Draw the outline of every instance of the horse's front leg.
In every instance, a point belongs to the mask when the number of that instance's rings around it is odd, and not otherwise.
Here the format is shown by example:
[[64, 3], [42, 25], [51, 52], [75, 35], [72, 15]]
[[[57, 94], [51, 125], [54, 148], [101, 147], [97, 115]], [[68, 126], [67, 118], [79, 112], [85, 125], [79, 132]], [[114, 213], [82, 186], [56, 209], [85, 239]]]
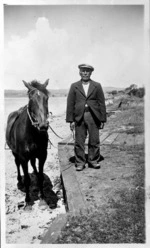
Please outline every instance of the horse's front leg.
[[27, 210], [32, 210], [30, 195], [29, 193], [30, 179], [28, 171], [28, 162], [24, 161], [21, 163], [24, 174], [24, 183], [26, 191], [25, 203], [26, 201], [25, 210], [29, 211]]
[[48, 206], [47, 205], [44, 199], [43, 185], [44, 177], [43, 173], [44, 165], [46, 160], [47, 154], [47, 150], [44, 155], [43, 153], [42, 155], [39, 159], [39, 171], [38, 175], [39, 183], [40, 193], [39, 198], [40, 196], [40, 201], [39, 205], [42, 206], [46, 206], [44, 205]]

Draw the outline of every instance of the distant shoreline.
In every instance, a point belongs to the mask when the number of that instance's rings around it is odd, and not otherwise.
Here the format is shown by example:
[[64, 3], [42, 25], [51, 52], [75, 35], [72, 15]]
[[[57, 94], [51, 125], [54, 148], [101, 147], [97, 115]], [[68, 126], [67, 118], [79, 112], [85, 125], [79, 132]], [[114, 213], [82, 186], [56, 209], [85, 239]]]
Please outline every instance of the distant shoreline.
[[27, 99], [29, 97], [19, 96], [4, 96], [4, 99], [19, 99], [17, 98]]
[[[16, 97], [16, 99], [20, 98], [24, 99], [28, 99], [28, 96], [24, 96], [10, 95], [12, 96], [8, 95], [10, 96], [6, 95], [5, 94], [4, 99], [15, 99]], [[64, 97], [67, 97], [64, 95], [58, 95], [54, 96], [50, 96], [50, 98]]]
[[[27, 90], [5, 90], [4, 93], [4, 97], [7, 98], [23, 98], [27, 97]], [[68, 90], [67, 89], [53, 90], [49, 89], [50, 97], [63, 97], [67, 96], [68, 92]]]
[[[27, 96], [27, 90], [19, 90], [7, 89], [9, 90], [4, 90], [4, 98], [26, 98]], [[69, 90], [70, 89], [60, 89], [56, 90], [52, 89], [48, 89], [50, 93], [50, 97], [67, 97]], [[124, 88], [112, 87], [103, 87], [104, 92], [105, 94], [114, 90], [121, 90]]]

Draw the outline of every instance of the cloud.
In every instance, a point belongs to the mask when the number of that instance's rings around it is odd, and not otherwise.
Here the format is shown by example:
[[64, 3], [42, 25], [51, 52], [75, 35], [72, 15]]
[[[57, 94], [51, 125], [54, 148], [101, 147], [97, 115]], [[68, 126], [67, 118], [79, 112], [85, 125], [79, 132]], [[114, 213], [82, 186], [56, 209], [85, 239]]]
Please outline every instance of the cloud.
[[143, 78], [142, 73], [143, 60], [142, 58], [143, 54], [142, 45], [138, 46], [135, 42], [133, 36], [128, 43], [121, 40], [111, 40], [110, 36], [106, 34], [101, 43], [101, 39], [96, 39], [96, 32], [94, 41], [91, 37], [91, 32], [84, 32], [82, 29], [79, 34], [77, 30], [70, 33], [64, 29], [57, 29], [51, 27], [48, 19], [44, 17], [39, 17], [36, 22], [35, 29], [30, 31], [26, 37], [12, 36], [5, 50], [5, 88], [15, 88], [19, 89], [24, 87], [22, 80], [29, 81], [36, 79], [43, 82], [48, 78], [50, 79], [49, 88], [68, 88], [72, 82], [79, 80], [78, 71], [78, 64], [83, 63], [88, 63], [94, 66], [95, 70], [92, 78], [97, 81], [102, 82], [103, 86], [118, 86], [122, 87], [122, 82], [124, 88], [129, 81], [136, 83], [142, 82]]
[[[30, 31], [27, 37], [23, 38], [19, 36], [12, 36], [10, 41], [5, 51], [5, 84], [7, 88], [15, 86], [21, 87], [22, 79], [29, 81], [33, 79], [44, 80], [49, 77], [53, 88], [56, 87], [55, 82], [55, 77], [59, 81], [59, 74], [61, 78], [62, 72], [64, 75], [63, 68], [65, 65], [69, 63], [70, 57], [67, 53], [67, 46], [69, 38], [67, 32], [62, 29], [53, 29], [49, 26], [49, 22], [46, 18], [42, 17], [37, 19], [35, 30]], [[59, 66], [63, 63], [63, 67]], [[58, 71], [60, 67], [62, 71]]]

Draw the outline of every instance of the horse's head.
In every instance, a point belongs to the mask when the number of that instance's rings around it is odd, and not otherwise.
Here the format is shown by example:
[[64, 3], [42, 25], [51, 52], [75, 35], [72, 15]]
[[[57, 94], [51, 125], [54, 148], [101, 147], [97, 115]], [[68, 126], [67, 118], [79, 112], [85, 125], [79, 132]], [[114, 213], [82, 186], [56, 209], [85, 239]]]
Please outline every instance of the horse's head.
[[49, 79], [43, 84], [41, 84], [35, 80], [30, 83], [23, 81], [24, 85], [28, 88], [28, 91], [29, 101], [27, 109], [28, 115], [31, 121], [32, 125], [33, 125], [39, 129], [39, 131], [47, 131], [49, 123], [48, 120], [49, 113], [48, 108], [48, 103], [49, 93], [47, 89], [46, 88], [48, 84], [49, 80]]

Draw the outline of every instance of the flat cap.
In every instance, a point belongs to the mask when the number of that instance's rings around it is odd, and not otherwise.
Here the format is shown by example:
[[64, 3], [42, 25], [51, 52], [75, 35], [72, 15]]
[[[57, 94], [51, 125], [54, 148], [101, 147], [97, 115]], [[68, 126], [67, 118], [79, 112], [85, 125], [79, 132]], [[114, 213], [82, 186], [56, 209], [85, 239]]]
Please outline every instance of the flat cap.
[[79, 69], [86, 68], [91, 69], [89, 70], [94, 71], [94, 69], [91, 65], [85, 64], [80, 64], [78, 67]]

